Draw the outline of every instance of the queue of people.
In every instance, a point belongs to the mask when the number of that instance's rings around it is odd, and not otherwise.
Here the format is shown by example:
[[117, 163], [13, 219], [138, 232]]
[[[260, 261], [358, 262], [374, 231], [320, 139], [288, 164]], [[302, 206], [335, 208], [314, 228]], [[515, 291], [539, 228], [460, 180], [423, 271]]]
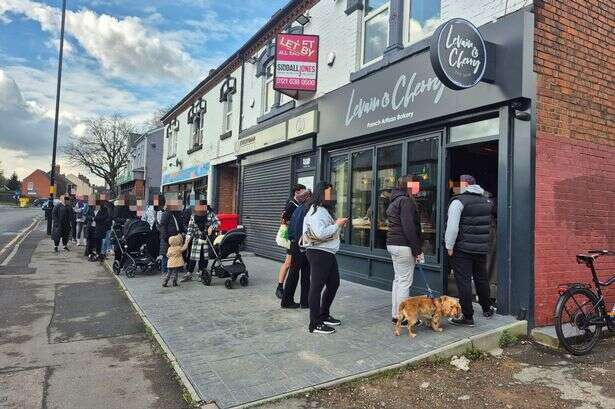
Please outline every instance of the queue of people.
[[[293, 186], [291, 197], [284, 209], [281, 220], [287, 231], [289, 243], [286, 257], [278, 273], [278, 282], [276, 293], [282, 308], [291, 309], [301, 308], [310, 310], [308, 329], [310, 333], [332, 334], [342, 322], [331, 315], [331, 308], [340, 283], [339, 270], [336, 255], [340, 247], [340, 233], [349, 220], [343, 217], [333, 218], [333, 187], [328, 182], [319, 182], [313, 194], [302, 185]], [[473, 326], [472, 285], [474, 281], [484, 317], [491, 318], [496, 310], [491, 304], [485, 257], [489, 248], [491, 221], [495, 214], [495, 205], [471, 175], [463, 175], [460, 179], [458, 194], [453, 196], [449, 205], [445, 239], [446, 252], [450, 258], [459, 294], [462, 316], [449, 318], [452, 325]], [[425, 262], [422, 246], [421, 225], [417, 205], [413, 196], [419, 192], [419, 182], [412, 176], [403, 176], [397, 182], [397, 186], [390, 192], [390, 201], [386, 213], [388, 223], [387, 248], [392, 260], [394, 273], [391, 308], [393, 325], [397, 323], [399, 305], [409, 298], [416, 265]], [[300, 278], [301, 289], [300, 302], [295, 302], [294, 296]], [[408, 324], [402, 320], [401, 325]]]

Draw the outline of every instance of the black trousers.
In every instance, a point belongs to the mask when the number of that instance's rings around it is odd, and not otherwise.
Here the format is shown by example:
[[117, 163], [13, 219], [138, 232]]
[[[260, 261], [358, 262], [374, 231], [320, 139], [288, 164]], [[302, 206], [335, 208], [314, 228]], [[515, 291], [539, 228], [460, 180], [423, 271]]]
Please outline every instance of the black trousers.
[[306, 254], [300, 250], [300, 248], [295, 241], [291, 241], [290, 249], [292, 258], [291, 261], [291, 265], [285, 282], [283, 295], [281, 303], [282, 306], [287, 306], [294, 302], [294, 296], [299, 279], [299, 276], [301, 279], [301, 287], [300, 302], [301, 306], [309, 306], [309, 300], [308, 300], [310, 285], [310, 266]]
[[54, 240], [54, 246], [56, 247], [60, 246], [59, 245], [61, 239], [63, 245], [66, 246], [67, 246], [69, 239], [69, 234], [67, 233], [63, 233], [62, 236]]
[[462, 312], [466, 319], [473, 319], [474, 310], [472, 304], [472, 279], [473, 279], [481, 308], [486, 312], [490, 306], [490, 293], [489, 284], [486, 266], [486, 255], [465, 253], [461, 251], [455, 250], [452, 259], [452, 264], [455, 280], [457, 285]]
[[[202, 271], [206, 269], [208, 265], [208, 259], [205, 257], [204, 252], [204, 247], [202, 246], [200, 251], [199, 266], [198, 265], [199, 271]], [[197, 264], [197, 260], [189, 259], [187, 267], [187, 271], [191, 274], [194, 273]], [[186, 250], [190, 253], [191, 249]]]
[[330, 308], [334, 300], [340, 281], [338, 266], [335, 254], [326, 251], [313, 249], [307, 249], [306, 254], [310, 267], [310, 285], [309, 296], [310, 318], [310, 327], [312, 328], [316, 325], [322, 323], [324, 319], [330, 315]]

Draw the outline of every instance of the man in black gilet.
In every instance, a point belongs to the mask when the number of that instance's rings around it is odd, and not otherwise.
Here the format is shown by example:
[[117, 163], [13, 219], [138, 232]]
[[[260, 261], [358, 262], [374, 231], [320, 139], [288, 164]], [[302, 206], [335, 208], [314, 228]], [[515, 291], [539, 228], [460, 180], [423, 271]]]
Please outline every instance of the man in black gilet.
[[492, 317], [495, 311], [490, 302], [490, 293], [488, 277], [486, 266], [486, 256], [489, 252], [491, 221], [493, 216], [494, 206], [493, 201], [485, 196], [484, 191], [476, 182], [475, 178], [470, 175], [461, 175], [460, 180], [460, 194], [453, 197], [450, 202], [448, 211], [447, 226], [445, 234], [445, 243], [451, 262], [458, 290], [463, 317], [450, 319], [451, 324], [474, 326], [472, 299], [472, 277], [484, 316], [488, 318]]

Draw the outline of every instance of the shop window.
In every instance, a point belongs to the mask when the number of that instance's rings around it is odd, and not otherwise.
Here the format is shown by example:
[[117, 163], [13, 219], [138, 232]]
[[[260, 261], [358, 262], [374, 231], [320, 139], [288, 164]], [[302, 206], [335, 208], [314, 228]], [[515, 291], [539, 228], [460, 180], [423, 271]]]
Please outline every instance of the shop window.
[[273, 61], [269, 62], [265, 69], [264, 81], [263, 92], [263, 114], [270, 112], [275, 103], [275, 94], [276, 92], [273, 87], [274, 67]]
[[437, 203], [439, 138], [430, 138], [408, 142], [408, 152], [407, 175], [413, 175], [419, 182], [419, 191], [415, 197], [419, 214], [422, 233], [422, 249], [426, 256], [435, 256], [437, 253], [437, 234], [436, 230], [437, 222]]
[[[334, 217], [338, 218], [347, 216], [348, 192], [349, 177], [348, 164], [348, 155], [333, 156], [330, 161], [331, 165], [331, 173], [330, 182], [333, 187], [333, 201]], [[345, 241], [345, 236], [342, 234], [340, 238], [343, 244]]]
[[449, 142], [452, 143], [475, 139], [499, 136], [499, 117], [489, 119], [452, 127], [450, 129]]
[[351, 197], [351, 209], [350, 220], [351, 224], [350, 237], [350, 244], [365, 247], [370, 247], [370, 240], [372, 213], [373, 162], [373, 150], [368, 150], [352, 153], [351, 168], [352, 166]]
[[390, 203], [390, 195], [393, 188], [395, 188], [397, 181], [402, 176], [402, 153], [403, 149], [401, 144], [395, 145], [382, 147], [377, 149], [377, 204], [376, 225], [375, 240], [374, 247], [380, 249], [386, 249], [386, 242], [388, 230], [388, 220], [386, 211]]
[[227, 95], [224, 110], [224, 128], [225, 132], [231, 131], [232, 129], [233, 107], [233, 96], [234, 95], [231, 94]]
[[406, 0], [405, 7], [406, 12], [405, 19], [405, 41], [409, 44], [417, 42], [431, 35], [442, 22], [441, 15], [441, 0]]
[[382, 57], [384, 51], [388, 44], [389, 18], [389, 0], [366, 0], [363, 20], [362, 63], [367, 64]]

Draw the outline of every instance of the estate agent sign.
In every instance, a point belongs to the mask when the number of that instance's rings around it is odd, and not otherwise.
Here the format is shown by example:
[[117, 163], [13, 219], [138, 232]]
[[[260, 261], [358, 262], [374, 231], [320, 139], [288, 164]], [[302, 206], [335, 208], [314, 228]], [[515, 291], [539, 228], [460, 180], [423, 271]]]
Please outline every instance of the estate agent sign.
[[300, 92], [315, 92], [317, 88], [318, 54], [319, 37], [315, 35], [277, 34], [276, 41], [274, 83], [274, 89], [290, 96], [294, 98], [298, 98]]
[[453, 90], [460, 90], [472, 87], [479, 83], [483, 78], [487, 64], [487, 49], [482, 36], [476, 27], [465, 19], [457, 18], [448, 21], [439, 26], [432, 36], [430, 47], [430, 60], [435, 73], [442, 83]]

